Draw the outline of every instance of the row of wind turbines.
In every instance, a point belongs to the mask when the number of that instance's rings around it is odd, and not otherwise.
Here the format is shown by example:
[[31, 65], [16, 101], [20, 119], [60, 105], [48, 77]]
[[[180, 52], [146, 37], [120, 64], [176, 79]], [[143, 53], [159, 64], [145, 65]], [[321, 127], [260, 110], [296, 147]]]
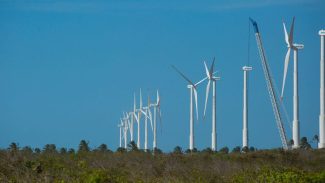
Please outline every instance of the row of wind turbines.
[[[212, 83], [212, 117], [211, 150], [216, 151], [217, 147], [216, 118], [216, 82], [222, 79], [218, 76], [215, 76], [214, 66], [215, 58], [214, 58], [210, 67], [208, 67], [205, 61], [204, 64], [206, 77], [195, 83], [182, 73], [179, 69], [174, 66], [171, 67], [188, 83], [187, 87], [190, 93], [189, 129], [189, 150], [193, 150], [195, 148], [194, 133], [194, 104], [195, 102], [196, 118], [198, 121], [198, 96], [197, 87], [205, 81], [207, 81], [206, 90], [204, 110], [203, 118], [205, 118], [207, 106]], [[285, 58], [284, 65], [284, 70], [280, 100], [282, 102], [284, 94], [287, 73], [290, 60], [291, 51], [293, 51], [293, 60], [294, 64], [293, 71], [293, 110], [292, 135], [293, 143], [292, 148], [300, 148], [299, 102], [298, 89], [298, 51], [304, 48], [304, 44], [298, 44], [294, 43], [293, 38], [294, 26], [295, 18], [293, 18], [289, 34], [288, 34], [285, 23], [283, 22], [284, 33], [285, 37], [285, 42], [288, 48]], [[140, 107], [136, 109], [135, 97], [134, 100], [134, 110], [128, 113], [124, 113], [123, 117], [119, 126], [120, 128], [120, 148], [122, 145], [122, 139], [124, 139], [124, 146], [126, 149], [127, 143], [127, 132], [129, 128], [131, 136], [131, 142], [133, 139], [133, 123], [135, 119], [138, 124], [138, 138], [137, 145], [140, 149], [140, 128], [141, 114], [145, 115], [145, 145], [144, 149], [148, 150], [147, 142], [148, 134], [147, 119], [150, 121], [153, 133], [153, 149], [157, 148], [156, 135], [156, 123], [157, 119], [156, 111], [158, 111], [161, 118], [159, 94], [157, 90], [157, 102], [151, 105], [148, 97], [148, 105], [145, 107], [142, 106], [142, 102], [141, 89], [140, 92]], [[287, 149], [287, 141], [281, 118], [278, 111], [278, 101], [275, 97], [272, 84], [272, 79], [269, 73], [267, 64], [258, 28], [256, 22], [251, 19], [255, 30], [255, 33], [260, 55], [261, 56], [263, 68], [269, 91], [272, 105], [283, 145], [284, 148]], [[324, 42], [325, 30], [320, 30], [319, 35], [321, 36], [320, 73], [320, 105], [319, 128], [319, 139], [318, 148], [325, 148], [325, 74], [324, 51]], [[244, 73], [243, 96], [243, 118], [242, 147], [249, 147], [248, 134], [248, 100], [247, 96], [248, 90], [247, 86], [248, 78], [248, 72], [254, 68], [245, 65], [242, 69]], [[151, 107], [154, 107], [154, 121], [152, 125]], [[124, 133], [122, 138], [122, 129]]]
[[[143, 106], [141, 88], [140, 91], [139, 102], [139, 106], [137, 109], [136, 102], [136, 97], [134, 93], [134, 98], [133, 111], [127, 112], [123, 112], [123, 115], [119, 122], [118, 126], [120, 130], [120, 136], [119, 147], [122, 147], [122, 142], [124, 139], [124, 145], [125, 150], [127, 148], [128, 140], [128, 131], [130, 134], [130, 142], [134, 141], [134, 123], [137, 122], [137, 148], [140, 149], [141, 147], [141, 138], [140, 140], [141, 134], [141, 121], [143, 121], [142, 116], [144, 116], [145, 136], [144, 146], [144, 150], [147, 151], [148, 149], [148, 119], [150, 122], [150, 126], [153, 133], [153, 150], [157, 149], [157, 118], [159, 117], [161, 123], [161, 116], [160, 99], [159, 92], [157, 89], [156, 101], [152, 103], [150, 102], [150, 98], [148, 95], [147, 106]], [[152, 109], [153, 111], [153, 117], [152, 114]]]

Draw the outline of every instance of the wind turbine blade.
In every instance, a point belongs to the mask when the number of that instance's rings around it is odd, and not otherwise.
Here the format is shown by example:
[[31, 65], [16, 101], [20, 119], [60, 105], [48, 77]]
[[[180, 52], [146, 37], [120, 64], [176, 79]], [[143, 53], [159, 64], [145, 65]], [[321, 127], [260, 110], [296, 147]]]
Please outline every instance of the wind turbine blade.
[[204, 64], [207, 77], [208, 78], [210, 79], [210, 73], [207, 66], [205, 61], [204, 60]]
[[160, 100], [159, 91], [157, 89], [157, 101], [156, 105], [159, 106], [160, 104]]
[[214, 68], [215, 58], [214, 56], [213, 60], [212, 65], [211, 65], [209, 73], [210, 73], [210, 78], [212, 78]]
[[140, 109], [142, 109], [142, 96], [141, 87], [140, 90]]
[[283, 23], [284, 30], [285, 36], [285, 42], [286, 42], [288, 46], [290, 46], [288, 34], [286, 28], [284, 21]]
[[147, 118], [149, 119], [149, 117], [146, 112], [141, 109], [140, 108], [141, 113]]
[[193, 88], [195, 101], [196, 111], [196, 115], [198, 121], [198, 99], [196, 87], [195, 89], [193, 86], [192, 90]]
[[152, 116], [150, 108], [148, 110], [149, 116], [149, 120], [151, 125], [152, 133], [153, 131], [153, 125], [152, 120]]
[[162, 126], [163, 128], [162, 121], [162, 116], [160, 106], [158, 106], [158, 113], [160, 125], [161, 135], [162, 133]]
[[141, 116], [142, 112], [140, 110], [138, 113], [138, 121], [140, 124]]
[[138, 122], [138, 118], [135, 112], [133, 112], [134, 117], [136, 121], [137, 122]]
[[188, 82], [192, 85], [194, 86], [194, 83], [189, 79], [179, 70], [173, 65], [171, 67], [177, 72]]
[[[204, 78], [195, 84], [196, 87], [198, 85], [207, 79], [209, 78], [207, 77]], [[218, 72], [220, 71], [215, 71], [215, 73], [214, 71], [212, 75]]]
[[290, 52], [291, 48], [289, 46], [285, 59], [284, 71], [283, 80], [282, 86], [281, 97], [281, 101], [283, 98], [284, 90], [286, 78], [288, 68], [290, 57]]
[[206, 88], [206, 94], [205, 103], [204, 112], [203, 119], [205, 119], [207, 105], [208, 99], [209, 98], [210, 84], [211, 80], [209, 80]]
[[133, 112], [137, 111], [136, 110], [136, 97], [134, 92], [134, 101]]
[[293, 38], [294, 26], [295, 18], [294, 16], [292, 22], [289, 36], [289, 39], [290, 47], [293, 43]]

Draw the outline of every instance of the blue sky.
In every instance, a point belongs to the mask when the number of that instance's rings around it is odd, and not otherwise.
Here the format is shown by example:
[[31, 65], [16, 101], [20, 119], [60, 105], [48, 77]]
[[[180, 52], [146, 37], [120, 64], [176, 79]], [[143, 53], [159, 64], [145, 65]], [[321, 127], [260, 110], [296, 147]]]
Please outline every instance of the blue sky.
[[[75, 1], [49, 0], [45, 1], [31, 0], [19, 1], [0, 0], [0, 147], [5, 148], [12, 142], [17, 142], [22, 146], [42, 147], [48, 143], [54, 143], [59, 147], [72, 147], [76, 148], [81, 139], [89, 140], [91, 148], [106, 143], [110, 149], [117, 149], [119, 138], [118, 123], [123, 111], [131, 110], [133, 103], [133, 93], [139, 94], [139, 88], [143, 90], [144, 100], [148, 94], [154, 99], [155, 90], [159, 89], [162, 100], [163, 127], [158, 136], [158, 146], [165, 151], [171, 151], [177, 144], [188, 149], [189, 123], [189, 93], [185, 82], [169, 65], [174, 64], [195, 82], [204, 77], [203, 61], [211, 62], [212, 58], [216, 56], [216, 67], [222, 79], [217, 85], [217, 142], [218, 149], [224, 146], [233, 147], [241, 144], [242, 124], [242, 66], [250, 62], [254, 69], [250, 74], [249, 134], [250, 145], [259, 148], [275, 148], [281, 145], [266, 87], [253, 32], [249, 26], [248, 17], [252, 17], [258, 22], [267, 55], [277, 86], [281, 86], [286, 48], [283, 31], [282, 20], [290, 23], [293, 16], [297, 16], [294, 37], [295, 42], [304, 44], [305, 48], [299, 54], [299, 82], [301, 135], [309, 138], [318, 133], [319, 95], [319, 52], [320, 40], [317, 31], [324, 28], [325, 16], [324, 12], [325, 2], [320, 0], [230, 1]], [[195, 123], [195, 140], [197, 149], [202, 149], [210, 146], [211, 128], [211, 121], [209, 117], [203, 122], [202, 117], [206, 82], [199, 86], [199, 109], [200, 121]], [[290, 125], [292, 118], [292, 61], [289, 67], [284, 103], [290, 118], [285, 124], [287, 135], [291, 139]], [[211, 114], [210, 104], [207, 115]]]

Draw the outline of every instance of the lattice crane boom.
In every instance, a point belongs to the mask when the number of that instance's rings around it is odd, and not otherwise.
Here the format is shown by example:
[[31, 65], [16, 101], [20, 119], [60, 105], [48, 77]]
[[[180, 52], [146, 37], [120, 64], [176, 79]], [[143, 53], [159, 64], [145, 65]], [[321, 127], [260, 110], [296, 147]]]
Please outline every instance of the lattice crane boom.
[[262, 64], [264, 74], [270, 99], [271, 101], [272, 107], [274, 114], [277, 126], [280, 136], [282, 144], [282, 146], [284, 150], [288, 150], [289, 149], [287, 140], [285, 132], [283, 125], [281, 114], [279, 108], [279, 102], [274, 89], [273, 80], [271, 75], [270, 70], [266, 57], [261, 38], [257, 24], [254, 20], [250, 18], [251, 23], [253, 24], [256, 40], [259, 53]]

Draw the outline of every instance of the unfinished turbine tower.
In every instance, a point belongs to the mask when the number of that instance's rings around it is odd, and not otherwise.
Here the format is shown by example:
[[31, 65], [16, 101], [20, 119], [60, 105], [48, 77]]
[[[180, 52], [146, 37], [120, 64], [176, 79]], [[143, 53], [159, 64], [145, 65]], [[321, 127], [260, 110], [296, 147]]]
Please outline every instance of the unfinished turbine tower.
[[304, 45], [300, 44], [297, 44], [293, 43], [293, 38], [294, 24], [295, 18], [293, 18], [289, 35], [288, 35], [285, 24], [284, 22], [283, 24], [285, 36], [285, 41], [287, 45], [288, 49], [285, 59], [284, 72], [282, 88], [281, 97], [281, 101], [283, 98], [284, 88], [285, 86], [286, 76], [290, 59], [290, 53], [291, 49], [293, 49], [294, 57], [294, 61], [293, 82], [293, 126], [292, 133], [294, 144], [293, 143], [293, 148], [299, 148], [300, 133], [299, 122], [299, 107], [298, 86], [298, 50], [304, 48]]
[[245, 66], [241, 69], [244, 71], [244, 78], [243, 95], [243, 135], [243, 142], [242, 147], [249, 147], [248, 138], [248, 94], [247, 96], [248, 91], [247, 87], [248, 75], [248, 71], [251, 71], [253, 67]]
[[319, 139], [318, 148], [325, 148], [325, 87], [325, 74], [324, 51], [325, 47], [324, 46], [324, 42], [325, 30], [320, 30], [319, 33], [321, 39], [320, 56], [320, 107], [319, 126]]

